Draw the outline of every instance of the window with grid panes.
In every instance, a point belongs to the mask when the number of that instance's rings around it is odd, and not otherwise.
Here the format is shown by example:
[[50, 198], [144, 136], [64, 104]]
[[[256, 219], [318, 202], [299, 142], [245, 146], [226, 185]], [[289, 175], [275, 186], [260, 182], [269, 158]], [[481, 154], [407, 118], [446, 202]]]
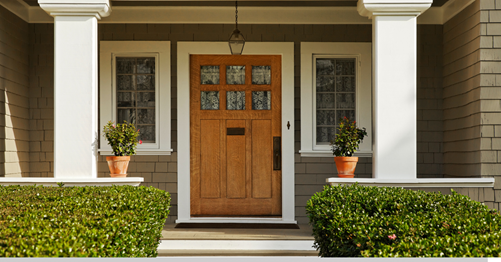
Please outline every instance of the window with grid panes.
[[117, 102], [116, 106], [117, 118], [117, 123], [122, 123], [125, 121], [129, 123], [133, 123], [140, 132], [140, 139], [145, 143], [154, 143], [156, 138], [155, 135], [155, 63], [155, 57], [116, 57], [116, 92]]
[[337, 130], [339, 119], [346, 117], [353, 121], [356, 121], [356, 58], [341, 58], [315, 57], [315, 77], [316, 127], [316, 141], [317, 145], [328, 144], [334, 139]]

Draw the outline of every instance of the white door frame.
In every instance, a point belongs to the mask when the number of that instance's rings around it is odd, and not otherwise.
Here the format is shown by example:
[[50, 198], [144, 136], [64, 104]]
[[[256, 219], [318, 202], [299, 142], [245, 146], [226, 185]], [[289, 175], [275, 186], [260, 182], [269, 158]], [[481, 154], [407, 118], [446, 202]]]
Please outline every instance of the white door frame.
[[[243, 55], [282, 55], [282, 180], [282, 218], [232, 218], [210, 217], [198, 218], [190, 216], [190, 58], [190, 54], [218, 55], [226, 55], [230, 54], [228, 42], [177, 42], [177, 101], [178, 165], [178, 218], [175, 223], [275, 223], [295, 223], [294, 200], [294, 77], [294, 42], [283, 42], [277, 43], [273, 42], [259, 43], [254, 42], [246, 43], [244, 49]], [[290, 129], [286, 126], [290, 122]]]

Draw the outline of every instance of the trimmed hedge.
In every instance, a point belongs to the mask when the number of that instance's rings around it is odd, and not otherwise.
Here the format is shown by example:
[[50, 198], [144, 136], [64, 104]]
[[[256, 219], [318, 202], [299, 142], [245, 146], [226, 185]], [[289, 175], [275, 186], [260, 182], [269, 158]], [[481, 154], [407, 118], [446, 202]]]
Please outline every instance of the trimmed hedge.
[[107, 187], [54, 187], [32, 186], [0, 186], [0, 257], [152, 257], [156, 256], [162, 228], [169, 213], [170, 201], [170, 196], [167, 192], [150, 187], [117, 186]]
[[484, 204], [472, 200], [453, 191], [451, 195], [445, 195], [438, 193], [408, 190], [394, 187], [368, 187], [355, 184], [351, 186], [326, 186], [323, 191], [316, 194], [308, 201], [306, 209], [313, 231], [315, 245], [321, 257], [497, 257], [501, 256], [501, 216], [497, 210], [487, 208]]

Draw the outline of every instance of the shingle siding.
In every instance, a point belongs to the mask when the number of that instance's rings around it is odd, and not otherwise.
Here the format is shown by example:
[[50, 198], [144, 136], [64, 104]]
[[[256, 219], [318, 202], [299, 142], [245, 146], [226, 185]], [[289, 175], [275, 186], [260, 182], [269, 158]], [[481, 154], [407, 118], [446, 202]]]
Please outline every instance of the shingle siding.
[[29, 162], [29, 143], [30, 139], [29, 112], [29, 81], [30, 77], [29, 66], [29, 44], [28, 23], [27, 23], [0, 5], [0, 90], [1, 94], [0, 99], [0, 127], [2, 131], [0, 134], [0, 149], [2, 153], [0, 155], [0, 177], [20, 177], [28, 174], [30, 169]]

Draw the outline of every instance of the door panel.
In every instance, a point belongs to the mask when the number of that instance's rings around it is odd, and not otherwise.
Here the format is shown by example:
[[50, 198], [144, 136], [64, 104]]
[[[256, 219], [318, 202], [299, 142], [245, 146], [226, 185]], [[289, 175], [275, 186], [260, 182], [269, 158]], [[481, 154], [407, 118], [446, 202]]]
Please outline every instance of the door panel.
[[201, 126], [200, 130], [201, 138], [201, 173], [204, 174], [201, 178], [201, 183], [200, 185], [202, 198], [217, 198], [221, 197], [221, 190], [220, 188], [221, 180], [220, 176], [221, 172], [220, 165], [221, 161], [220, 154], [220, 127], [219, 120], [200, 120]]
[[273, 145], [271, 133], [271, 120], [252, 120], [252, 198], [271, 198], [272, 194], [271, 190], [272, 182], [272, 147]]
[[191, 67], [190, 92], [190, 121], [191, 187], [191, 216], [281, 216], [281, 170], [273, 170], [273, 137], [281, 137], [281, 56], [267, 56], [193, 55], [190, 57]]
[[[227, 186], [227, 198], [245, 198], [246, 196], [246, 156], [246, 146], [245, 131], [243, 135], [238, 132], [233, 132], [238, 134], [232, 134], [227, 131], [226, 142], [227, 161], [226, 162]], [[226, 120], [226, 126], [227, 130], [231, 128], [236, 131], [245, 130], [245, 120]]]

